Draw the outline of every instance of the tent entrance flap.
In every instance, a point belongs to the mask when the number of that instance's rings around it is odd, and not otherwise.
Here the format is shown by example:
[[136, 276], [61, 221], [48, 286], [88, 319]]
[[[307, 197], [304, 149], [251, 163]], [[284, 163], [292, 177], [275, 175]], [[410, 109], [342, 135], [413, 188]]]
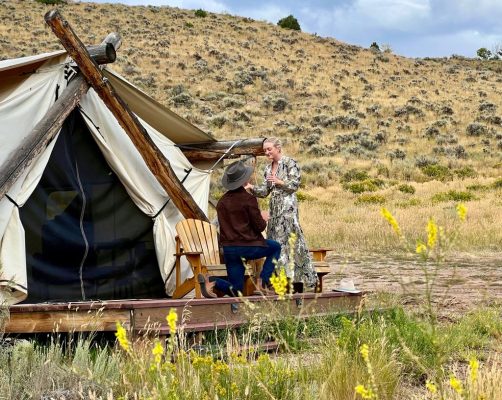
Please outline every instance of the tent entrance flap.
[[28, 296], [25, 302], [102, 300], [133, 298], [161, 298], [166, 296], [156, 256], [152, 231], [154, 222], [135, 206], [114, 172], [110, 169], [78, 111], [74, 111], [66, 120], [41, 180], [30, 198], [20, 210], [21, 219], [25, 228], [28, 284]]

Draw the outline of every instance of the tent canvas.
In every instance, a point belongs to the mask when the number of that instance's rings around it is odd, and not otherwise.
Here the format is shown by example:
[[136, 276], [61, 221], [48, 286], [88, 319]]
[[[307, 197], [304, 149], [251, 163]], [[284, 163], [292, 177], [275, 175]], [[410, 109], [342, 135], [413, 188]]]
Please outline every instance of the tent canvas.
[[[20, 177], [0, 201], [0, 262], [2, 269], [0, 279], [0, 302], [12, 304], [25, 300], [30, 293], [30, 281], [35, 295], [27, 298], [37, 300], [70, 300], [128, 298], [145, 295], [153, 297], [174, 291], [174, 273], [175, 232], [174, 226], [182, 217], [141, 157], [138, 151], [113, 116], [91, 88], [80, 102], [78, 109], [68, 117], [60, 133]], [[52, 54], [0, 62], [0, 166], [4, 163], [50, 108], [66, 86], [71, 75], [71, 64], [65, 53], [57, 52]], [[214, 139], [156, 102], [110, 69], [105, 72], [113, 86], [138, 117], [153, 141], [169, 161], [174, 172], [202, 210], [207, 213], [210, 172], [194, 168], [175, 144], [206, 142]], [[182, 280], [192, 275], [186, 263], [182, 270]], [[133, 279], [145, 279], [135, 286]], [[158, 278], [161, 285], [152, 284]]]

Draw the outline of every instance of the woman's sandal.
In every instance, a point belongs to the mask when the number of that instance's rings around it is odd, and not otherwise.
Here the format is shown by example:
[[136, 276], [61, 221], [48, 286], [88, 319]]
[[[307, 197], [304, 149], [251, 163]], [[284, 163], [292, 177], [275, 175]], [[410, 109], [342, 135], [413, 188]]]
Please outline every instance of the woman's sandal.
[[217, 298], [218, 296], [213, 292], [214, 282], [210, 282], [208, 275], [198, 274], [197, 278], [198, 282], [200, 285], [202, 295], [207, 298]]

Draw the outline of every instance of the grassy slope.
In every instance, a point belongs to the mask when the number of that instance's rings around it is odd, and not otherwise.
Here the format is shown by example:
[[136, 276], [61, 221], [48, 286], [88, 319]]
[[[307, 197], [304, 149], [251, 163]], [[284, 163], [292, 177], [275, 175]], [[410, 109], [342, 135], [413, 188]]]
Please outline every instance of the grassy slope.
[[[299, 160], [304, 168], [304, 193], [309, 200], [301, 203], [302, 225], [311, 244], [336, 246], [342, 251], [388, 249], [395, 246], [395, 241], [378, 211], [382, 203], [394, 212], [408, 236], [420, 236], [430, 214], [451, 230], [455, 223], [454, 201], [432, 201], [435, 194], [452, 190], [470, 193], [476, 198], [468, 202], [469, 217], [462, 229], [457, 249], [469, 251], [499, 251], [502, 246], [502, 231], [496, 226], [501, 204], [501, 190], [492, 185], [501, 176], [502, 130], [501, 77], [502, 63], [460, 59], [412, 59], [380, 53], [309, 34], [283, 30], [271, 24], [230, 15], [210, 14], [205, 18], [196, 18], [193, 11], [164, 7], [135, 7], [74, 3], [59, 8], [85, 44], [99, 43], [110, 31], [119, 31], [123, 38], [123, 45], [113, 68], [161, 102], [203, 129], [211, 131], [218, 139], [275, 135], [286, 139], [285, 151]], [[0, 6], [0, 53], [2, 58], [20, 57], [62, 48], [43, 20], [43, 15], [51, 8], [35, 2], [1, 1]], [[386, 185], [362, 197], [343, 188], [340, 181], [344, 173], [354, 168], [367, 171], [370, 176], [383, 179]], [[432, 161], [446, 167], [450, 175], [434, 181], [417, 166]], [[404, 193], [397, 189], [404, 181], [417, 189], [415, 194]], [[477, 131], [467, 127], [474, 123], [482, 125]], [[460, 179], [463, 170], [473, 176]], [[214, 190], [216, 197], [221, 190], [216, 183]]]

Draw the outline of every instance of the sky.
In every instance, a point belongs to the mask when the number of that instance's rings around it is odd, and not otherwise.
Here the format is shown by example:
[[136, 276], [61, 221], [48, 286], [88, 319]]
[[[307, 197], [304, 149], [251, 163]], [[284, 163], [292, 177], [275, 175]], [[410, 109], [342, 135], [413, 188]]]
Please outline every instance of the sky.
[[393, 53], [408, 57], [447, 57], [455, 54], [475, 58], [477, 50], [482, 47], [492, 50], [502, 47], [502, 0], [302, 0], [131, 0], [93, 0], [93, 2], [120, 3], [128, 5], [147, 5], [176, 7], [186, 9], [203, 9], [210, 12], [225, 13], [266, 21], [276, 24], [278, 20], [291, 14], [297, 19], [303, 31], [326, 37], [331, 37], [344, 42], [368, 48], [374, 42], [391, 47]]

